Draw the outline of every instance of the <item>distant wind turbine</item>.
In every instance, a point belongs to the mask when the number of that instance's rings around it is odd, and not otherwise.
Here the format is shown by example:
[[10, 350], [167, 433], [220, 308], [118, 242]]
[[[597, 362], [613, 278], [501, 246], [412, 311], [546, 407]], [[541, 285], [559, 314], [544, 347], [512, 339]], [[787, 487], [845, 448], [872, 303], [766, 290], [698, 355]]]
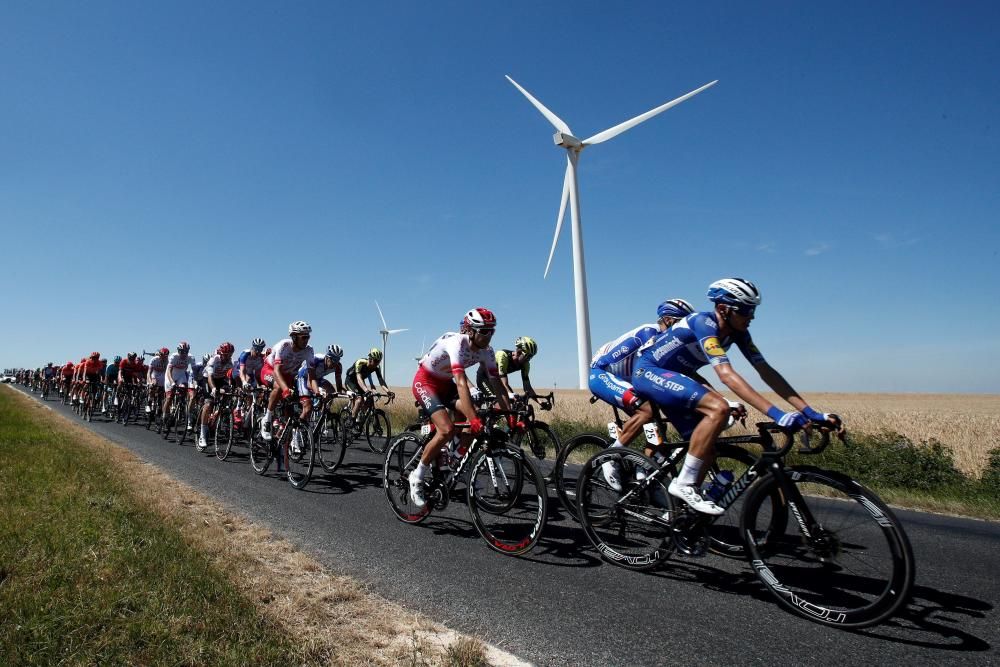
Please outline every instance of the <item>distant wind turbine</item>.
[[382, 338], [382, 345], [383, 359], [382, 363], [383, 367], [383, 375], [388, 383], [387, 356], [387, 343], [390, 335], [407, 331], [407, 328], [399, 329], [389, 329], [383, 314], [376, 299], [375, 303], [382, 323], [382, 327], [379, 331]]
[[688, 99], [716, 84], [717, 80], [704, 85], [684, 95], [582, 141], [573, 135], [568, 125], [540, 102], [508, 75], [507, 78], [557, 130], [553, 137], [554, 143], [567, 150], [567, 162], [560, 205], [555, 232], [544, 274], [547, 277], [562, 226], [567, 202], [569, 202], [571, 212], [574, 276], [578, 349], [579, 383], [581, 389], [587, 388], [591, 350], [589, 313], [580, 212], [577, 171], [579, 157], [584, 148], [604, 142]]
[[422, 358], [426, 352], [425, 347], [426, 340], [425, 335], [422, 339], [420, 350], [421, 350], [420, 354], [413, 359], [419, 362]]

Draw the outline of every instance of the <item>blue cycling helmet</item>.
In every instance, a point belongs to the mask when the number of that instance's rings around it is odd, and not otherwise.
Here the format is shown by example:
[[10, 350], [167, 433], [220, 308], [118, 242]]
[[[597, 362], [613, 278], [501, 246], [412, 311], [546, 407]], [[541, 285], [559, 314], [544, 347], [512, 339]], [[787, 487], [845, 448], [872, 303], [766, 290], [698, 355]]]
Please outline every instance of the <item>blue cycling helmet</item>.
[[675, 298], [663, 302], [657, 308], [657, 319], [670, 318], [681, 319], [694, 312], [694, 308], [690, 303], [683, 299]]
[[714, 282], [710, 285], [707, 294], [709, 300], [715, 303], [738, 307], [755, 307], [761, 303], [760, 292], [753, 282], [740, 278], [725, 278]]

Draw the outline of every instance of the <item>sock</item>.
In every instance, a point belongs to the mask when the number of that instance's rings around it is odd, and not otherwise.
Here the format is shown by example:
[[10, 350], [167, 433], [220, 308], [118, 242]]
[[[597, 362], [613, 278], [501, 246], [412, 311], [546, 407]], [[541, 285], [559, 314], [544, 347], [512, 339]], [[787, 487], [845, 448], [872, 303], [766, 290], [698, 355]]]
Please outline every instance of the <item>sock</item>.
[[686, 455], [682, 469], [677, 478], [677, 483], [681, 485], [694, 485], [701, 470], [703, 464], [702, 460], [690, 454]]
[[426, 464], [421, 461], [415, 470], [416, 475], [417, 479], [421, 480], [424, 478], [427, 468]]
[[201, 437], [206, 440], [207, 440], [208, 430], [208, 426], [203, 424], [201, 427]]
[[262, 421], [263, 423], [269, 430], [272, 419], [272, 415], [271, 411], [266, 409]]
[[615, 448], [624, 446], [624, 444], [620, 442], [620, 441], [617, 437], [613, 443], [612, 443], [611, 447]]

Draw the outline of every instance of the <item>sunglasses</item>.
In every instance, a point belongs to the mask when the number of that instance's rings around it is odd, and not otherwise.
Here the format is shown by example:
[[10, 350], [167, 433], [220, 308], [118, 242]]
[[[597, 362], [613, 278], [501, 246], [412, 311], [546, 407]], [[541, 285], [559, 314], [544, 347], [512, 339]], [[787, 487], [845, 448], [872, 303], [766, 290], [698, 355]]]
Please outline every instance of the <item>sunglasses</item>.
[[730, 306], [731, 311], [741, 316], [746, 317], [752, 316], [755, 314], [756, 306], [741, 305], [739, 306]]

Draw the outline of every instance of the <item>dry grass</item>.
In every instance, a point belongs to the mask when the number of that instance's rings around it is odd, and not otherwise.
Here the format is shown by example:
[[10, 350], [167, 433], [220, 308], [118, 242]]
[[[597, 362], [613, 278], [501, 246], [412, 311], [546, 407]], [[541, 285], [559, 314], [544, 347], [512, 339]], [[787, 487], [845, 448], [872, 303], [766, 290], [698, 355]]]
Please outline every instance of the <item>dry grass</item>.
[[137, 499], [179, 529], [187, 542], [209, 555], [221, 571], [256, 605], [263, 615], [297, 641], [307, 643], [306, 654], [325, 665], [523, 665], [517, 658], [472, 638], [465, 637], [378, 596], [353, 579], [331, 573], [317, 561], [285, 541], [139, 459], [135, 455], [14, 391], [27, 410], [84, 446], [92, 448], [115, 466], [129, 483]]
[[[979, 476], [986, 465], [988, 451], [1000, 447], [1000, 395], [916, 394], [866, 394], [815, 393], [805, 396], [816, 409], [841, 414], [850, 430], [874, 434], [885, 429], [897, 432], [916, 442], [936, 439], [953, 450], [957, 469], [967, 474]], [[547, 421], [565, 420], [592, 424], [602, 430], [605, 423], [611, 419], [611, 410], [602, 403], [591, 405], [588, 401], [591, 393], [579, 390], [558, 390], [555, 409]], [[747, 423], [751, 424], [767, 419], [754, 411]], [[782, 404], [775, 395], [765, 394], [770, 399]]]

